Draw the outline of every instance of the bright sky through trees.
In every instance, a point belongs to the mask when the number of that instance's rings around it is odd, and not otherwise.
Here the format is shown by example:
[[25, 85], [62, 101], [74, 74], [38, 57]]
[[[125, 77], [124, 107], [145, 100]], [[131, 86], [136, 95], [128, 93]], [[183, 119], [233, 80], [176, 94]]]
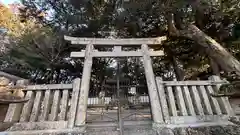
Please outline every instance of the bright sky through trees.
[[20, 2], [20, 0], [0, 0], [2, 3], [6, 4], [10, 4], [16, 2]]

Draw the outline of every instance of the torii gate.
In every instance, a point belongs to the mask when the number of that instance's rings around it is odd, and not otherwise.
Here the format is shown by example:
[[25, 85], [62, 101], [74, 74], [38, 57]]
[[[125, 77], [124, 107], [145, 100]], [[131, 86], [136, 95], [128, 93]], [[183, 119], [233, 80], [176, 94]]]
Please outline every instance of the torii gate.
[[[91, 73], [93, 57], [143, 57], [143, 61], [147, 83], [150, 98], [152, 114], [153, 116], [153, 121], [157, 123], [162, 123], [163, 121], [162, 115], [160, 115], [162, 112], [157, 91], [157, 87], [154, 74], [151, 60], [151, 56], [163, 56], [164, 54], [162, 50], [155, 51], [149, 49], [148, 45], [160, 45], [166, 38], [165, 36], [161, 37], [153, 38], [123, 39], [89, 38], [80, 38], [65, 36], [65, 40], [71, 41], [71, 44], [76, 44], [86, 46], [85, 50], [81, 52], [71, 52], [71, 57], [77, 57], [75, 58], [83, 57], [85, 58], [82, 77], [82, 81], [80, 91], [80, 95], [78, 103], [78, 107], [75, 126], [81, 126], [85, 125], [87, 108], [88, 95], [89, 91]], [[97, 45], [108, 46], [114, 46], [113, 51], [99, 51], [93, 48]], [[124, 46], [141, 46], [141, 49], [136, 51], [123, 51], [122, 48]]]

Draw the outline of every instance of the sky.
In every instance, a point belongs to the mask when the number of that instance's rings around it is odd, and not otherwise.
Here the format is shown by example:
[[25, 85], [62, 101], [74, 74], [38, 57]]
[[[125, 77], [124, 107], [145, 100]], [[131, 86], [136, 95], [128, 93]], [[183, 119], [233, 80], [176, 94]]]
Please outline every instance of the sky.
[[0, 0], [2, 3], [6, 4], [10, 4], [16, 2], [20, 2], [20, 0]]

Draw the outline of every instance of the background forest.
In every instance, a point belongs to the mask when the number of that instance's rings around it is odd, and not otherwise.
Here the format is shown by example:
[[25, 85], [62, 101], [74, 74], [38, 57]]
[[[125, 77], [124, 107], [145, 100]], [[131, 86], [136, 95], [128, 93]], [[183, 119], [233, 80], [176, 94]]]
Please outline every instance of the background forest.
[[[179, 80], [200, 79], [206, 79], [213, 74], [220, 74], [224, 77], [229, 72], [234, 72], [240, 75], [240, 42], [240, 0], [150, 0], [146, 1], [140, 0], [77, 0], [22, 0], [18, 11], [14, 12], [4, 5], [0, 3], [0, 26], [1, 30], [0, 49], [0, 70], [15, 75], [31, 80], [34, 83], [70, 83], [74, 77], [81, 77], [83, 64], [83, 59], [73, 59], [69, 57], [71, 52], [80, 50], [79, 46], [74, 46], [64, 40], [63, 35], [69, 35], [79, 37], [94, 37], [109, 38], [114, 31], [116, 38], [134, 38], [168, 36], [167, 42], [158, 47], [164, 49], [165, 57], [152, 58], [155, 74], [161, 76], [166, 80], [171, 80], [175, 78]], [[94, 59], [92, 75], [92, 83], [96, 88], [100, 88], [102, 82], [108, 78], [113, 78], [116, 72], [116, 68], [112, 66], [115, 59]], [[133, 58], [121, 60], [121, 72], [122, 77], [132, 80], [138, 80], [134, 82], [140, 84], [144, 81], [144, 70], [140, 60]]]

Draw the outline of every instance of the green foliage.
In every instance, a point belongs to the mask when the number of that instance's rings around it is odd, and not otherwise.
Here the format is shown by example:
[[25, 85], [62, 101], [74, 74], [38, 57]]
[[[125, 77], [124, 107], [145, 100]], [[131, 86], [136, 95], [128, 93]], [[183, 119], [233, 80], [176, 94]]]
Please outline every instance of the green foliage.
[[[196, 13], [190, 5], [188, 1], [180, 0], [176, 0], [171, 3], [167, 0], [161, 1], [158, 0], [144, 1], [137, 0], [123, 3], [124, 12], [117, 12], [117, 8], [116, 1], [94, 0], [78, 1], [80, 0], [60, 1], [44, 0], [40, 1], [22, 0], [25, 7], [21, 9], [21, 16], [16, 18], [19, 23], [13, 25], [23, 24], [23, 28], [14, 30], [15, 33], [20, 33], [18, 38], [14, 37], [16, 42], [11, 46], [11, 50], [8, 55], [1, 59], [1, 69], [17, 75], [28, 77], [37, 83], [51, 83], [69, 82], [75, 77], [81, 77], [83, 61], [83, 59], [75, 59], [69, 58], [70, 52], [75, 51], [79, 51], [84, 48], [71, 45], [63, 39], [63, 35], [70, 35], [80, 37], [106, 37], [109, 35], [103, 32], [113, 30], [117, 32], [117, 36], [122, 38], [155, 37], [167, 34], [167, 25], [165, 16], [168, 11], [177, 11], [182, 13], [181, 19], [185, 22], [195, 23], [196, 19]], [[187, 79], [206, 78], [212, 72], [209, 69], [209, 61], [206, 55], [202, 48], [195, 46], [196, 43], [190, 40], [182, 38], [175, 39], [169, 38], [163, 45], [158, 47], [164, 49], [166, 54], [163, 58], [152, 58], [155, 74], [161, 76], [166, 80], [172, 80], [174, 77], [173, 60], [174, 55], [180, 67], [185, 71], [185, 75]], [[226, 0], [219, 3], [209, 3], [212, 1], [204, 1], [199, 5], [204, 13], [202, 20], [204, 24], [201, 29], [222, 44], [229, 50], [240, 60], [239, 45], [239, 1], [235, 0]], [[92, 87], [99, 88], [105, 78], [114, 78], [117, 69], [110, 67], [113, 59], [94, 59], [92, 75]], [[136, 84], [141, 84], [145, 83], [144, 69], [141, 62], [134, 59], [129, 59], [122, 62], [122, 77], [134, 80]]]

